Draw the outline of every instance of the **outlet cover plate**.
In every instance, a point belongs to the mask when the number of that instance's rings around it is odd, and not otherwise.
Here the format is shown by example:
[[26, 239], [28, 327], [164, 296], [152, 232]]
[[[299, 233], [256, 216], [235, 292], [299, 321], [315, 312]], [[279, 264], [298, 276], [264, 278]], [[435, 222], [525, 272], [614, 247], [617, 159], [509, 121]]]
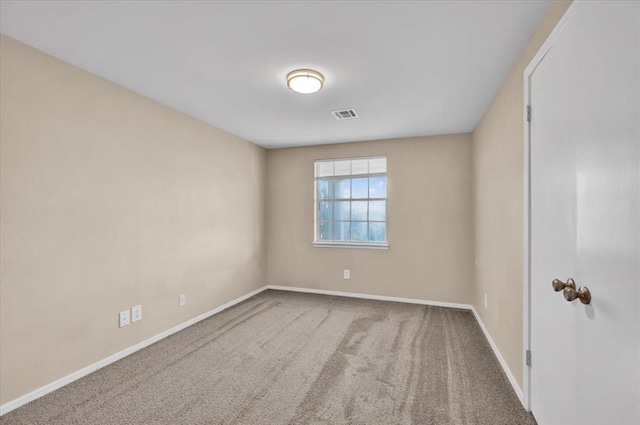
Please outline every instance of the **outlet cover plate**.
[[142, 320], [142, 305], [138, 305], [131, 308], [131, 323], [133, 323]]
[[185, 306], [187, 301], [186, 300], [186, 296], [185, 294], [181, 294], [180, 296], [179, 294], [179, 306]]
[[344, 279], [350, 279], [350, 269], [344, 269], [343, 272]]

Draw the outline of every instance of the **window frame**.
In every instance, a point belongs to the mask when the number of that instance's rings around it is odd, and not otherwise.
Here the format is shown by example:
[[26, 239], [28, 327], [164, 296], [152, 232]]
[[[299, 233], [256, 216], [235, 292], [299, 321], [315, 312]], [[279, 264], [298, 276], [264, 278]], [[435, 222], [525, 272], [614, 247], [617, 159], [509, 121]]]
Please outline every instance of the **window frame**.
[[[330, 158], [316, 159], [313, 161], [314, 166], [314, 182], [313, 186], [314, 194], [314, 234], [313, 247], [355, 248], [372, 249], [389, 249], [389, 245], [388, 224], [389, 220], [388, 213], [388, 201], [389, 197], [388, 188], [388, 169], [385, 163], [385, 171], [363, 174], [348, 174], [328, 176], [317, 176], [318, 162], [337, 162], [342, 161], [367, 160], [383, 158], [387, 161], [387, 155], [372, 155], [374, 156]], [[350, 223], [350, 228], [353, 223], [367, 223], [367, 236], [369, 236], [369, 223], [384, 223], [385, 229], [385, 241], [381, 242], [367, 241], [360, 242], [356, 241], [324, 240], [318, 240], [320, 222], [331, 223], [332, 227], [335, 223]], [[352, 220], [350, 215], [349, 220], [336, 220], [332, 212], [332, 220], [320, 220], [319, 214], [320, 208], [320, 202], [329, 202], [335, 204], [335, 202], [349, 202], [351, 211], [352, 202], [370, 202], [383, 201], [385, 204], [385, 220], [370, 220], [370, 211], [367, 207], [367, 217], [366, 221], [360, 220]], [[368, 179], [376, 177], [385, 177], [387, 189], [385, 198], [377, 197], [371, 198], [368, 187], [366, 198], [354, 198], [352, 190], [353, 180], [365, 178]], [[320, 180], [325, 181], [346, 180], [350, 180], [351, 190], [348, 198], [337, 198], [334, 193], [333, 198], [318, 198], [318, 183]]]

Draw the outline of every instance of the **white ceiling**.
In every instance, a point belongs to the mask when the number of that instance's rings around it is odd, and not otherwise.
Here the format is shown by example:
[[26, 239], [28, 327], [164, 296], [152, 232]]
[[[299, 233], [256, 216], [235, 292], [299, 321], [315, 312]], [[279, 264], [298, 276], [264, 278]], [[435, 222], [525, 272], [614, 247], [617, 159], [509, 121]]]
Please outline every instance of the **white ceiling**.
[[[472, 131], [549, 6], [550, 1], [296, 1], [12, 1], [2, 0], [0, 8], [0, 32], [187, 114], [246, 139], [269, 148], [465, 132]], [[286, 72], [303, 67], [314, 68], [325, 75], [325, 87], [315, 95], [299, 95], [286, 88]], [[354, 107], [361, 117], [357, 119], [337, 121], [330, 111]]]

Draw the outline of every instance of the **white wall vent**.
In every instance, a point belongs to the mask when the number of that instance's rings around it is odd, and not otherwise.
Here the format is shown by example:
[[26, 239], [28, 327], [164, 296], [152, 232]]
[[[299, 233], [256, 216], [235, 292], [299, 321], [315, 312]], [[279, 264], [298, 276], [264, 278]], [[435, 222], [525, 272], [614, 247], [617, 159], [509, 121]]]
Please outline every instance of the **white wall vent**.
[[333, 111], [332, 113], [337, 120], [341, 120], [348, 119], [358, 118], [358, 115], [354, 109], [345, 109], [347, 110]]

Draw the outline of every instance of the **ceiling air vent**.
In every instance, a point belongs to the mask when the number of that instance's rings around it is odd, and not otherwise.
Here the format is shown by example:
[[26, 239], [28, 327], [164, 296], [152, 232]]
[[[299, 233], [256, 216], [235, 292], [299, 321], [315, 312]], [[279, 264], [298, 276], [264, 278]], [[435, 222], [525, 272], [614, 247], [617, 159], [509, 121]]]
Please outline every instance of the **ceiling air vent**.
[[358, 115], [354, 109], [346, 109], [348, 110], [333, 111], [332, 113], [337, 120], [342, 120], [349, 119], [358, 118]]

